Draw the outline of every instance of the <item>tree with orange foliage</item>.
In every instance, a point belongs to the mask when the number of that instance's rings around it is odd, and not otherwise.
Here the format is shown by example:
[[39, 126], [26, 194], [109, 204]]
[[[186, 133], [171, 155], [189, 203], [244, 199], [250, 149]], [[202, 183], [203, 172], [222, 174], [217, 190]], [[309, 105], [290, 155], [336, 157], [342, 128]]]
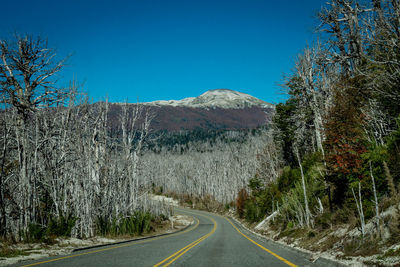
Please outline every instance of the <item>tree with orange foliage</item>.
[[363, 95], [359, 86], [355, 78], [351, 79], [342, 81], [342, 85], [337, 88], [334, 99], [334, 104], [329, 112], [326, 120], [325, 129], [326, 139], [324, 144], [327, 152], [326, 159], [328, 175], [327, 179], [334, 187], [333, 202], [341, 207], [349, 188], [349, 182], [358, 181], [362, 179], [362, 169], [363, 161], [360, 155], [367, 151], [366, 146], [366, 142], [362, 127], [365, 121], [361, 108], [363, 104]]
[[246, 201], [248, 198], [248, 194], [245, 188], [242, 188], [239, 192], [236, 201], [236, 209], [237, 213], [241, 219], [242, 218], [243, 218], [245, 206]]

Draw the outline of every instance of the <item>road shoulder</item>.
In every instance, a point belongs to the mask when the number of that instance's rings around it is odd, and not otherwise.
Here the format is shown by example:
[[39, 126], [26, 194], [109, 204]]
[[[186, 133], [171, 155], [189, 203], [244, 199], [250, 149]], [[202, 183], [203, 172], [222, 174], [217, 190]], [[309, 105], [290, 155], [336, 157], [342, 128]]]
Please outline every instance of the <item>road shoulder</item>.
[[147, 235], [137, 237], [115, 238], [110, 238], [97, 236], [92, 238], [86, 239], [71, 238], [65, 239], [57, 239], [55, 244], [51, 245], [41, 244], [43, 243], [27, 244], [13, 244], [11, 248], [22, 252], [20, 255], [13, 257], [0, 257], [0, 266], [5, 266], [25, 261], [37, 260], [50, 257], [66, 255], [83, 250], [87, 250], [137, 241], [171, 235], [187, 230], [190, 226], [194, 224], [194, 219], [192, 216], [180, 215], [175, 215], [170, 218], [171, 226], [163, 229], [163, 230], [156, 233], [151, 233]]
[[290, 246], [281, 242], [273, 240], [266, 236], [260, 234], [247, 227], [241, 222], [232, 216], [226, 215], [232, 220], [243, 229], [244, 229], [257, 237], [269, 242], [272, 242], [277, 245], [283, 248], [284, 249], [289, 250], [298, 254], [304, 257], [311, 259], [313, 266], [334, 267], [342, 267], [347, 266], [349, 265], [344, 263], [328, 257], [320, 255], [304, 249], [292, 246]]

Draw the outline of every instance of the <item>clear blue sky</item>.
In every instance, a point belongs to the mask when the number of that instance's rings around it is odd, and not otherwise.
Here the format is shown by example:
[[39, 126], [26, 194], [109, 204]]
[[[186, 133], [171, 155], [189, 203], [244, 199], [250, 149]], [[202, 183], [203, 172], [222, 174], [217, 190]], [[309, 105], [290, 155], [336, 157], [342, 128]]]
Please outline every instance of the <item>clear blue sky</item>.
[[303, 48], [315, 38], [312, 33], [316, 23], [314, 16], [326, 0], [308, 0], [304, 1], [286, 0], [275, 1], [233, 0], [222, 1], [194, 0], [179, 1], [173, 0], [89, 1], [63, 0], [65, 1], [24, 0], [20, 1], [0, 0], [2, 8], [0, 34], [0, 38], [9, 38], [13, 32], [41, 35], [48, 38], [50, 46], [56, 48], [59, 55], [65, 56], [72, 53], [69, 65], [62, 73], [64, 83], [74, 77], [79, 81], [84, 83], [84, 88], [96, 102], [108, 94], [110, 101], [123, 101], [127, 98], [134, 103], [138, 97], [140, 101], [176, 99], [198, 95], [210, 89], [227, 88], [247, 93], [266, 101], [276, 103], [282, 99], [278, 92], [283, 73], [289, 73], [293, 66], [294, 58]]

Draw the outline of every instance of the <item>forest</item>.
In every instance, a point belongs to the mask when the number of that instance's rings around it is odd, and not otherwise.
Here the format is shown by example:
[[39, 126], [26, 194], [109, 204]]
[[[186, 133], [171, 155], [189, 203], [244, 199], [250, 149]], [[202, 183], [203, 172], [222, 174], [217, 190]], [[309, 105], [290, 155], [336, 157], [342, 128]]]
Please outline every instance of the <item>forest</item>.
[[[73, 80], [68, 87], [60, 87], [56, 77], [68, 60], [61, 59], [43, 38], [17, 34], [12, 40], [0, 40], [0, 91], [2, 107], [0, 111], [0, 235], [3, 239], [28, 242], [48, 239], [55, 236], [71, 236], [83, 238], [109, 234], [140, 234], [150, 230], [153, 221], [168, 218], [172, 209], [163, 203], [152, 201], [151, 194], [174, 196], [193, 208], [222, 212], [234, 210], [238, 217], [252, 224], [268, 219], [272, 228], [287, 233], [299, 229], [313, 237], [317, 231], [350, 222], [360, 231], [359, 245], [369, 241], [396, 242], [400, 237], [399, 183], [400, 176], [400, 4], [398, 0], [331, 0], [317, 13], [316, 42], [303, 49], [296, 59], [292, 70], [284, 78], [282, 86], [287, 96], [286, 101], [276, 105], [272, 124], [257, 129], [238, 131], [210, 131], [198, 129], [179, 133], [153, 132], [151, 126], [153, 115], [145, 105], [122, 103], [118, 120], [110, 122], [108, 100], [93, 104]], [[395, 207], [389, 219], [382, 214]], [[374, 225], [372, 232], [367, 226], [371, 221]]]
[[[275, 181], [267, 182], [256, 175], [239, 193], [236, 204], [238, 215], [250, 222], [259, 222], [269, 215], [275, 228], [287, 233], [296, 229], [304, 229], [312, 238], [319, 231], [350, 222], [358, 230], [362, 239], [354, 241], [358, 250], [365, 243], [387, 242], [393, 244], [400, 238], [398, 196], [400, 177], [400, 49], [400, 4], [397, 0], [370, 1], [331, 0], [317, 15], [316, 35], [318, 40], [314, 45], [305, 47], [295, 60], [292, 73], [284, 78], [283, 86], [288, 95], [286, 102], [277, 105], [273, 125], [274, 142], [280, 152], [280, 173]], [[389, 217], [381, 215], [395, 206]], [[368, 221], [373, 224], [373, 230], [367, 228]]]
[[2, 61], [0, 66], [1, 100], [2, 106], [0, 120], [1, 127], [0, 194], [0, 234], [3, 239], [28, 242], [41, 241], [50, 241], [58, 236], [72, 236], [85, 238], [100, 234], [139, 234], [150, 230], [152, 221], [168, 217], [171, 212], [170, 208], [160, 202], [154, 202], [149, 197], [145, 179], [139, 176], [138, 171], [141, 164], [140, 155], [150, 128], [151, 116], [143, 106], [123, 104], [117, 129], [110, 130], [108, 118], [109, 103], [106, 101], [93, 105], [89, 102], [89, 97], [78, 90], [77, 84], [73, 81], [67, 88], [59, 87], [57, 80], [57, 75], [65, 65], [65, 59], [58, 59], [54, 49], [49, 48], [46, 40], [38, 37], [16, 35], [12, 41], [0, 41], [0, 54]]

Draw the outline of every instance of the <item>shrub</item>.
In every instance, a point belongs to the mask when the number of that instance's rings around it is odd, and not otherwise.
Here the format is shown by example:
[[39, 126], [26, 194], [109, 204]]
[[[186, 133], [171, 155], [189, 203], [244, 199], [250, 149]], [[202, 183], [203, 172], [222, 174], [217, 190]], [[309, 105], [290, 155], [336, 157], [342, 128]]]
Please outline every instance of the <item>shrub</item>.
[[315, 226], [318, 227], [323, 228], [321, 229], [326, 229], [330, 228], [332, 221], [332, 213], [328, 212], [323, 212], [325, 213], [321, 214], [320, 215], [315, 217]]
[[41, 242], [45, 237], [45, 228], [39, 224], [34, 223], [30, 223], [32, 224], [29, 224], [27, 229], [23, 236], [24, 241], [29, 243], [32, 242]]
[[286, 226], [286, 229], [292, 229], [294, 227], [294, 223], [291, 221], [289, 221]]
[[247, 201], [245, 205], [244, 214], [245, 219], [250, 222], [257, 222], [261, 220], [264, 216], [264, 215], [261, 211], [260, 207], [258, 207], [256, 203], [252, 201]]
[[138, 211], [129, 216], [123, 217], [121, 216], [109, 218], [105, 217], [98, 217], [96, 223], [97, 233], [101, 235], [108, 235], [115, 236], [124, 235], [128, 235], [132, 236], [150, 232], [152, 229], [151, 222], [156, 219], [148, 212]]
[[288, 166], [287, 166], [283, 168], [282, 174], [278, 177], [277, 182], [278, 186], [278, 190], [283, 193], [286, 192], [295, 185], [296, 181], [299, 181], [301, 177], [299, 169], [293, 169]]
[[54, 218], [50, 218], [48, 226], [46, 230], [46, 235], [49, 236], [58, 236], [67, 237], [71, 235], [71, 232], [77, 220], [77, 218], [70, 215], [66, 217], [62, 216]]

